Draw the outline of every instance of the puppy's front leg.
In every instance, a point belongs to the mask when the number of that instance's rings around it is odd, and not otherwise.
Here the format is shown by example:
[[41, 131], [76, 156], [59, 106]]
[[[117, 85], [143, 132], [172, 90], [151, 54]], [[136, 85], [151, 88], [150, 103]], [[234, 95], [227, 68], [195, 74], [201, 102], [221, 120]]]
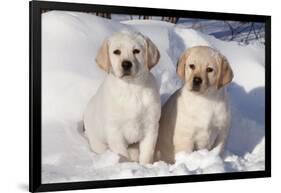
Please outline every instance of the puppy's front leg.
[[158, 134], [158, 129], [159, 125], [157, 124], [150, 128], [149, 129], [144, 137], [140, 142], [139, 147], [140, 154], [139, 155], [139, 162], [142, 164], [152, 163], [153, 159], [154, 152]]
[[121, 159], [124, 159], [124, 161], [128, 161], [129, 160], [128, 145], [125, 141], [123, 136], [119, 134], [113, 134], [109, 137], [108, 138], [108, 145], [111, 151], [118, 154], [122, 156]]
[[176, 136], [175, 134], [173, 141], [174, 145], [175, 154], [179, 152], [183, 152], [190, 153], [194, 150], [194, 141], [192, 137], [193, 136], [182, 132], [178, 132]]
[[220, 133], [217, 137], [213, 146], [213, 148], [216, 148], [221, 156], [222, 154], [223, 156], [225, 144], [227, 138], [227, 134], [225, 133]]

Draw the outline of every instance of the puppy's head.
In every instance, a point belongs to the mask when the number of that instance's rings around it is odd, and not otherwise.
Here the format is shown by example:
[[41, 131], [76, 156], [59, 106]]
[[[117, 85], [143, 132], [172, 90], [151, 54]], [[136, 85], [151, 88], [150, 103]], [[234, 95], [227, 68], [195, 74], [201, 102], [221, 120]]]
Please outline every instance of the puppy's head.
[[178, 62], [177, 67], [177, 72], [181, 79], [185, 81], [185, 85], [189, 90], [194, 92], [203, 93], [210, 88], [214, 88], [219, 89], [225, 85], [231, 82], [233, 78], [233, 73], [231, 68], [225, 56], [224, 56], [214, 49], [206, 46], [197, 46], [189, 49], [184, 53], [183, 53]]
[[112, 74], [121, 79], [130, 80], [128, 79], [133, 79], [141, 75], [142, 73], [147, 72], [154, 66], [158, 63], [160, 56], [158, 49], [150, 39], [137, 32], [126, 31], [122, 31], [115, 34], [109, 38], [104, 41], [97, 55], [96, 60], [97, 64], [105, 71]]

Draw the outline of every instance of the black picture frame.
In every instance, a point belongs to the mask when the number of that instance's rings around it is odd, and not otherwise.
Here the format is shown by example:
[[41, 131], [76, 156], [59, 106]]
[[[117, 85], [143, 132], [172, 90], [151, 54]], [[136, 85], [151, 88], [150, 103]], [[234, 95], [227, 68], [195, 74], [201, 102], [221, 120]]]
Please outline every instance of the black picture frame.
[[[30, 43], [30, 75], [29, 79], [30, 85], [30, 121], [29, 119], [30, 127], [30, 137], [29, 152], [30, 156], [29, 169], [29, 191], [32, 192], [70, 190], [82, 189], [115, 187], [132, 186], [160, 184], [194, 182], [204, 181], [225, 180], [271, 177], [271, 17], [264, 15], [256, 15], [210, 12], [192, 11], [148, 8], [100, 5], [73, 3], [38, 1], [31, 1], [29, 3], [30, 19], [30, 31], [29, 35]], [[174, 16], [194, 18], [222, 20], [265, 22], [265, 72], [265, 145], [265, 171], [238, 172], [230, 173], [208, 174], [161, 177], [155, 177], [131, 179], [122, 179], [99, 181], [91, 181], [64, 183], [42, 184], [41, 179], [41, 91], [41, 10], [58, 10], [73, 11], [92, 12], [97, 11], [124, 14], [136, 14], [160, 16]]]

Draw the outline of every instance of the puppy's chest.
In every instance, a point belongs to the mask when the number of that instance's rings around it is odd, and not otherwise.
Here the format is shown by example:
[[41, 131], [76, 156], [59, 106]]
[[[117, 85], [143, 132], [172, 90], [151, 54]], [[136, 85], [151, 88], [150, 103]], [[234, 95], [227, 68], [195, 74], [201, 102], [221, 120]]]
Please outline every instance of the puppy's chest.
[[138, 91], [132, 92], [134, 91], [125, 91], [121, 93], [115, 98], [116, 102], [114, 103], [116, 106], [112, 108], [118, 109], [121, 112], [118, 112], [127, 116], [125, 117], [124, 115], [124, 119], [136, 119], [145, 115], [146, 111], [152, 103], [153, 102], [151, 97], [144, 93], [145, 92]]
[[179, 120], [184, 120], [182, 121], [181, 122], [182, 126], [186, 128], [196, 128], [196, 131], [204, 131], [209, 132], [210, 129], [216, 127], [220, 127], [220, 125], [224, 123], [224, 118], [226, 115], [224, 110], [225, 108], [225, 104], [223, 103], [219, 103], [202, 98], [190, 98], [190, 99], [186, 101], [185, 105], [184, 105], [180, 107], [181, 111], [179, 118]]
[[109, 106], [110, 111], [109, 113], [111, 114], [113, 118], [117, 118], [115, 120], [120, 122], [124, 122], [124, 124], [137, 123], [145, 122], [146, 118], [150, 117], [152, 113], [154, 113], [153, 109], [156, 103], [156, 102], [150, 90], [138, 89], [134, 89], [130, 90], [126, 90], [120, 91], [116, 93], [112, 100], [114, 100], [110, 107]]
[[152, 99], [150, 98], [146, 95], [140, 92], [135, 92], [137, 93], [125, 93], [119, 98], [118, 103], [118, 109], [120, 109], [120, 115], [118, 119], [116, 119], [118, 125], [120, 125], [120, 129], [128, 143], [135, 143], [139, 141], [143, 138], [145, 132], [145, 128], [146, 128], [149, 121], [148, 121], [152, 115], [151, 114], [150, 108], [152, 108]]

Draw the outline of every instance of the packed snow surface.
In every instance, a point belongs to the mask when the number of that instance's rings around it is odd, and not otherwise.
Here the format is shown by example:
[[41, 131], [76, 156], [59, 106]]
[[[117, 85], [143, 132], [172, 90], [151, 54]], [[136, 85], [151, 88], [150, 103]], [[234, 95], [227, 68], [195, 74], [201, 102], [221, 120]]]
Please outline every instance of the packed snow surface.
[[[98, 17], [91, 14], [75, 12], [51, 11], [42, 14], [42, 183], [67, 182], [112, 179], [161, 176], [247, 171], [264, 170], [265, 161], [264, 116], [265, 51], [264, 46], [259, 44], [242, 46], [235, 42], [225, 42], [191, 29], [187, 29], [180, 25], [176, 25], [160, 21], [146, 20], [134, 20], [118, 22]], [[159, 48], [161, 54], [160, 63], [151, 70], [157, 79], [160, 89], [162, 104], [182, 85], [176, 74], [176, 62], [182, 52], [189, 47], [199, 45], [207, 45], [215, 48], [222, 52], [228, 59], [234, 71], [234, 80], [228, 87], [232, 110], [232, 124], [229, 137], [224, 156], [220, 157], [217, 150], [202, 150], [187, 154], [183, 152], [176, 155], [176, 162], [173, 166], [160, 161], [152, 164], [142, 165], [131, 162], [119, 162], [119, 156], [109, 151], [99, 155], [91, 151], [87, 142], [81, 131], [82, 114], [89, 100], [94, 94], [106, 75], [95, 63], [95, 57], [98, 49], [104, 39], [115, 32], [125, 29], [137, 30], [150, 38]]]

